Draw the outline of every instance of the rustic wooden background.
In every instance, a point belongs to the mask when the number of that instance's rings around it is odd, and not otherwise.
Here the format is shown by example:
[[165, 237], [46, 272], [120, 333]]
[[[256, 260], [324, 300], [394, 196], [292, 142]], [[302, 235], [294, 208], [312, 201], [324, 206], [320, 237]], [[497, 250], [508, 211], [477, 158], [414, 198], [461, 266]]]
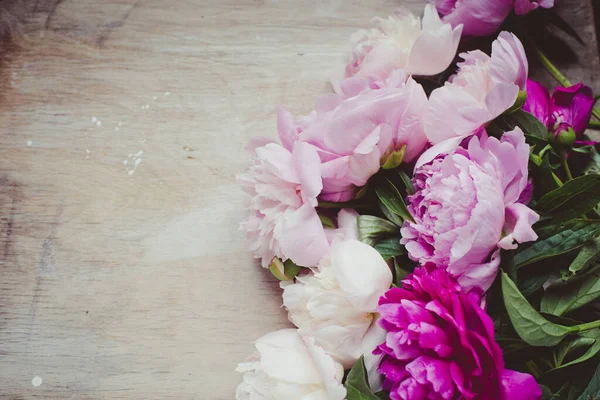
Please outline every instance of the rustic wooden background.
[[[11, 399], [231, 399], [240, 376], [232, 370], [252, 352], [251, 341], [272, 330], [287, 326], [277, 284], [245, 251], [243, 236], [236, 228], [244, 215], [244, 198], [234, 179], [246, 164], [245, 144], [252, 135], [275, 135], [276, 106], [282, 102], [298, 114], [309, 111], [317, 95], [330, 90], [326, 80], [333, 65], [341, 58], [349, 33], [368, 24], [372, 16], [389, 14], [402, 0], [136, 0], [0, 0], [0, 397]], [[575, 45], [581, 60], [567, 67], [572, 79], [585, 79], [599, 90], [600, 76], [590, 1], [564, 0], [560, 11], [580, 28], [587, 46]], [[422, 0], [409, 0], [412, 8], [422, 7]]]

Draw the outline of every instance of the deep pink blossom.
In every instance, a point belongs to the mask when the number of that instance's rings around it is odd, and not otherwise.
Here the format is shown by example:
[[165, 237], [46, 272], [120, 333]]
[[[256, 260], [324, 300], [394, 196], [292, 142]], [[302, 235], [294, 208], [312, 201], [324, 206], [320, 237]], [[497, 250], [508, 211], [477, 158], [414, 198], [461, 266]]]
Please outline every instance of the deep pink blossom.
[[541, 389], [531, 375], [505, 369], [501, 349], [495, 341], [493, 322], [481, 307], [481, 297], [473, 292], [468, 294], [461, 290], [461, 286], [446, 272], [440, 269], [426, 267], [418, 269], [403, 281], [402, 288], [391, 288], [380, 300], [378, 310], [381, 316], [379, 324], [387, 332], [385, 341], [374, 352], [383, 356], [379, 369], [384, 378], [383, 387], [390, 395], [390, 400], [447, 400], [462, 399], [475, 400], [538, 400], [541, 396]]
[[523, 107], [524, 110], [534, 115], [552, 132], [556, 135], [570, 128], [574, 130], [577, 139], [580, 140], [588, 124], [591, 117], [594, 104], [594, 96], [591, 88], [581, 83], [566, 88], [561, 86], [556, 87], [551, 98], [548, 91], [541, 83], [532, 80], [528, 80], [527, 89], [527, 99]]
[[546, 9], [554, 7], [555, 0], [536, 0], [538, 1], [530, 0], [515, 0], [514, 8], [516, 15], [524, 15], [530, 12], [535, 10], [539, 7], [546, 8]]
[[540, 217], [520, 201], [529, 201], [523, 193], [529, 193], [528, 174], [529, 147], [521, 130], [517, 128], [504, 134], [500, 141], [483, 133], [470, 139], [466, 148], [460, 147], [445, 154], [441, 154], [424, 164], [419, 160], [413, 178], [415, 193], [408, 197], [408, 209], [415, 221], [406, 220], [401, 230], [401, 243], [405, 245], [410, 257], [423, 265], [430, 262], [448, 271], [465, 289], [478, 288], [485, 292], [491, 285], [499, 267], [499, 248], [514, 249], [520, 243], [536, 240], [537, 236], [531, 227]]

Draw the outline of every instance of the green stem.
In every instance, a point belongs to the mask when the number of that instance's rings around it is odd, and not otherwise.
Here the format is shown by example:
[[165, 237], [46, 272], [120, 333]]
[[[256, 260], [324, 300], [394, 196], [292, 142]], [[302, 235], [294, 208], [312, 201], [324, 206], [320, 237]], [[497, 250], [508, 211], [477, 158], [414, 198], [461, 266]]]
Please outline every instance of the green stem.
[[589, 129], [600, 130], [600, 122], [594, 121], [590, 121], [588, 125], [588, 127]]
[[565, 184], [559, 179], [561, 178], [558, 178], [554, 172], [552, 172], [552, 176], [555, 182], [558, 186], [559, 187], [563, 186]]
[[534, 45], [537, 55], [541, 63], [554, 78], [555, 80], [559, 82], [562, 86], [567, 87], [571, 86], [570, 82], [552, 63], [547, 57], [538, 47]]
[[[559, 84], [565, 87], [570, 87], [572, 85], [568, 78], [561, 73], [558, 69], [536, 45], [532, 43], [533, 47], [534, 47], [537, 54], [538, 58], [542, 64], [546, 69], [554, 78]], [[600, 120], [600, 109], [594, 106], [592, 112], [594, 117]]]
[[321, 208], [331, 209], [346, 208], [367, 208], [370, 207], [366, 204], [362, 204], [355, 202], [331, 202], [319, 201], [318, 203], [318, 207]]
[[573, 332], [581, 332], [593, 329], [598, 328], [600, 327], [600, 320], [597, 320], [592, 322], [586, 323], [580, 325], [574, 326], [571, 328]]
[[550, 150], [552, 149], [552, 146], [549, 144], [548, 143], [538, 154], [538, 156], [543, 159], [545, 154]]
[[562, 152], [561, 155], [561, 162], [565, 171], [567, 178], [567, 180], [571, 180], [573, 179], [566, 157], [566, 152]]

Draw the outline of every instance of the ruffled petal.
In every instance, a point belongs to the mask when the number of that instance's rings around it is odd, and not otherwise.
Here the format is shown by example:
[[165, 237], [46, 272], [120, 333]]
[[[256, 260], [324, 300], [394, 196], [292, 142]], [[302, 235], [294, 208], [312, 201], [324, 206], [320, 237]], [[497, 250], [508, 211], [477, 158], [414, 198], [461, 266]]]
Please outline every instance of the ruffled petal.
[[540, 387], [533, 376], [515, 371], [511, 370], [505, 370], [501, 378], [503, 391], [503, 400], [519, 399], [520, 400], [540, 400], [542, 393]]

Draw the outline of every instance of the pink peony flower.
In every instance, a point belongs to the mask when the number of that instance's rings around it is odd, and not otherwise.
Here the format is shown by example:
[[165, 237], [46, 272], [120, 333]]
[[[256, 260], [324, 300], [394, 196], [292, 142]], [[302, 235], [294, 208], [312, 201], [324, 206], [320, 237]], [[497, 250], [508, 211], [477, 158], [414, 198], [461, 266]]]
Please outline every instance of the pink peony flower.
[[500, 115], [514, 104], [520, 91], [526, 89], [528, 69], [528, 62], [522, 44], [516, 36], [507, 32], [501, 32], [497, 39], [492, 43], [492, 57], [478, 50], [460, 54], [464, 61], [458, 64], [460, 70], [444, 86], [433, 91], [430, 97], [429, 107], [424, 115], [424, 130], [430, 142], [436, 144], [448, 139], [469, 136]]
[[514, 8], [516, 15], [524, 15], [530, 12], [535, 10], [539, 7], [546, 8], [552, 8], [554, 5], [554, 0], [540, 0], [536, 1], [528, 0], [515, 0]]
[[548, 90], [538, 82], [532, 80], [528, 80], [527, 89], [527, 100], [523, 106], [523, 110], [528, 111], [539, 119], [555, 136], [572, 127], [577, 140], [581, 140], [584, 133], [590, 120], [594, 103], [594, 96], [591, 88], [581, 83], [572, 86], [567, 88], [560, 86], [556, 87], [551, 98]]
[[422, 21], [404, 8], [386, 19], [376, 19], [378, 26], [372, 29], [357, 31], [351, 38], [352, 53], [349, 62], [332, 75], [332, 85], [336, 91], [341, 94], [340, 84], [344, 79], [356, 76], [367, 78], [373, 74], [384, 80], [393, 70], [402, 69], [412, 75], [435, 75], [445, 70], [453, 60], [461, 37], [462, 26], [458, 25], [454, 30], [450, 24], [442, 22], [434, 6], [428, 3], [425, 8]]
[[391, 400], [423, 400], [427, 399], [444, 400], [462, 399], [479, 400], [537, 400], [541, 398], [541, 389], [531, 375], [505, 369], [502, 352], [494, 337], [493, 321], [480, 306], [481, 298], [475, 293], [465, 294], [459, 284], [443, 270], [419, 268], [403, 281], [403, 288], [391, 288], [379, 301], [380, 324], [387, 332], [385, 342], [378, 347], [375, 353], [384, 355], [379, 370], [384, 376], [383, 389], [389, 391]]
[[238, 385], [236, 392], [236, 400], [273, 400], [277, 399], [296, 400], [344, 400], [346, 396], [346, 391], [341, 382], [344, 375], [343, 367], [337, 363], [320, 347], [316, 345], [313, 337], [303, 332], [292, 329], [283, 329], [268, 334], [257, 340], [255, 344], [257, 350], [249, 362], [239, 364], [236, 371], [244, 374], [243, 382]]
[[499, 267], [499, 248], [514, 249], [520, 243], [536, 240], [537, 236], [531, 227], [540, 217], [525, 205], [528, 185], [528, 169], [529, 149], [522, 131], [518, 128], [504, 134], [501, 140], [487, 136], [484, 131], [480, 137], [471, 137], [467, 148], [460, 147], [445, 155], [440, 155], [432, 161], [417, 168], [413, 178], [415, 193], [408, 197], [408, 209], [415, 221], [405, 221], [401, 231], [401, 243], [405, 245], [410, 257], [423, 265], [430, 263], [447, 270], [467, 290], [478, 288], [485, 292], [491, 285]]
[[238, 180], [242, 187], [251, 197], [249, 208], [252, 214], [240, 225], [246, 231], [251, 250], [257, 258], [261, 258], [263, 267], [267, 267], [275, 256], [284, 260], [291, 259], [301, 266], [315, 266], [329, 250], [329, 244], [321, 222], [315, 208], [317, 204], [317, 197], [323, 188], [320, 173], [321, 163], [315, 148], [305, 143], [299, 143], [291, 151], [273, 142], [255, 149], [254, 163], [245, 174], [239, 175]]
[[497, 31], [500, 27], [513, 8], [513, 0], [434, 0], [439, 12], [443, 17], [443, 21], [451, 23], [453, 26], [464, 25], [463, 34], [467, 36], [485, 36], [490, 35]]
[[321, 200], [340, 202], [351, 200], [354, 196], [357, 188], [365, 185], [370, 177], [376, 173], [389, 154], [406, 146], [404, 161], [409, 162], [419, 156], [428, 141], [423, 133], [421, 116], [427, 103], [427, 97], [422, 87], [401, 71], [394, 71], [385, 82], [369, 82], [356, 78], [348, 80], [342, 84], [346, 98], [333, 94], [324, 95], [318, 99], [314, 110], [309, 116], [296, 119], [284, 108], [280, 108], [278, 116], [279, 135], [284, 146], [291, 152], [297, 142], [304, 142], [317, 151], [322, 163], [321, 170], [323, 189], [319, 197]]

